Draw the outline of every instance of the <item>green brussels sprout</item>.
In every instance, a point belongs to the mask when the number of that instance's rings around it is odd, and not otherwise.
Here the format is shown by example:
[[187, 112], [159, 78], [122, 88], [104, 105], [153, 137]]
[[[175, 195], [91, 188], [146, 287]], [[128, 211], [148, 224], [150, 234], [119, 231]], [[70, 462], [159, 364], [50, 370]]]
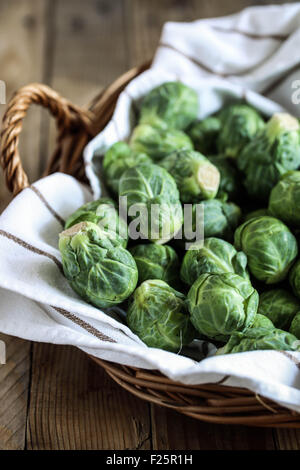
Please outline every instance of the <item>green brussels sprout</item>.
[[171, 247], [166, 245], [144, 244], [133, 247], [130, 251], [134, 258], [137, 265], [139, 277], [139, 284], [150, 279], [155, 279], [162, 280], [174, 287], [177, 287], [178, 281], [178, 273], [180, 265], [178, 256], [175, 250]]
[[104, 308], [118, 304], [128, 298], [135, 288], [138, 280], [138, 272], [135, 261], [131, 254], [114, 240], [109, 238], [107, 232], [105, 232], [97, 225], [91, 222], [81, 222], [62, 232], [59, 237], [59, 248], [62, 258], [64, 273], [74, 291], [87, 301], [97, 307]]
[[219, 152], [227, 157], [236, 158], [246, 144], [253, 139], [257, 132], [265, 126], [263, 119], [255, 109], [245, 104], [234, 104], [225, 108], [219, 115], [221, 126], [218, 138], [218, 148]]
[[185, 296], [172, 288], [168, 284], [161, 280], [146, 280], [135, 291], [129, 302], [129, 307], [127, 313], [127, 323], [131, 330], [146, 344], [150, 347], [158, 348], [174, 352], [179, 352], [183, 346], [188, 344], [195, 338], [196, 333], [190, 322], [190, 318], [186, 307]]
[[[241, 217], [241, 210], [235, 203], [227, 202], [217, 199], [212, 199], [210, 200], [205, 200], [195, 204], [192, 206], [191, 221], [191, 228], [189, 225], [189, 220], [185, 220], [184, 229], [184, 241], [190, 243], [195, 243], [195, 234], [197, 226], [199, 227], [203, 227], [204, 238], [215, 237], [224, 239], [232, 243], [235, 230], [239, 224]], [[185, 245], [178, 241], [178, 245], [182, 247]], [[203, 210], [198, 211], [197, 209], [202, 206]]]
[[257, 134], [249, 144], [244, 147], [237, 159], [238, 168], [245, 174], [244, 184], [249, 195], [257, 199], [267, 201], [271, 190], [283, 174], [290, 170], [296, 170], [300, 164], [300, 144], [299, 123], [297, 119], [286, 113], [278, 113], [273, 116], [262, 131]]
[[300, 310], [294, 317], [291, 324], [289, 332], [295, 336], [299, 341], [300, 339]]
[[212, 156], [208, 157], [211, 163], [216, 166], [220, 173], [220, 183], [218, 192], [216, 198], [222, 198], [224, 194], [227, 194], [229, 199], [234, 199], [238, 197], [241, 190], [240, 178], [239, 173], [236, 168], [232, 165], [230, 160], [226, 157], [219, 155], [221, 156]]
[[195, 121], [189, 128], [186, 132], [190, 137], [194, 144], [196, 150], [204, 154], [204, 155], [215, 154], [217, 151], [217, 140], [221, 125], [220, 119], [216, 117], [210, 116], [201, 121]]
[[244, 222], [245, 222], [251, 219], [263, 216], [268, 216], [270, 215], [269, 210], [265, 208], [261, 208], [250, 212], [244, 216]]
[[120, 178], [127, 169], [135, 166], [142, 163], [151, 163], [152, 161], [149, 156], [143, 153], [138, 153], [132, 150], [127, 143], [119, 141], [112, 145], [104, 155], [103, 164], [103, 170], [105, 181], [109, 188], [116, 194], [118, 193], [118, 187]]
[[191, 316], [191, 321], [197, 330], [209, 338], [219, 340], [224, 340], [235, 331], [239, 331], [251, 326], [254, 320], [257, 310], [259, 298], [257, 292], [252, 286], [249, 280], [233, 273], [217, 274], [206, 273], [199, 276], [190, 289], [187, 296], [188, 306]]
[[[241, 218], [241, 210], [236, 204], [229, 202], [224, 202], [218, 199], [203, 201], [202, 202], [204, 209], [204, 238], [213, 237], [217, 237], [231, 241], [235, 230], [239, 223]], [[193, 218], [195, 219], [196, 215], [195, 204], [193, 207]]]
[[223, 354], [228, 354], [258, 350], [277, 350], [300, 351], [300, 347], [299, 342], [295, 336], [282, 330], [274, 328], [275, 329], [257, 327], [259, 328], [249, 328], [242, 332], [234, 332], [226, 345], [218, 350], [216, 354], [218, 355]]
[[220, 174], [218, 170], [208, 159], [198, 152], [184, 149], [176, 151], [162, 159], [159, 163], [159, 165], [166, 169], [174, 178], [180, 193], [180, 198], [182, 202], [196, 202], [203, 199], [211, 199], [215, 197], [218, 191], [220, 179]]
[[251, 327], [252, 328], [257, 328], [274, 329], [275, 327], [271, 320], [263, 314], [257, 313], [255, 317], [254, 321]]
[[235, 249], [244, 251], [248, 259], [248, 266], [250, 271], [255, 278], [268, 284], [273, 284], [284, 280], [297, 255], [298, 251], [297, 242], [294, 236], [285, 224], [278, 219], [267, 216], [263, 216], [248, 220], [238, 227], [235, 233], [234, 239]]
[[108, 233], [110, 239], [114, 237], [116, 242], [126, 248], [128, 240], [128, 231], [126, 222], [119, 216], [116, 206], [116, 204], [111, 198], [101, 198], [83, 205], [72, 214], [70, 215], [65, 224], [65, 230], [81, 222], [92, 222], [98, 225], [103, 231]]
[[299, 298], [300, 298], [300, 260], [297, 260], [297, 261], [292, 268], [289, 275], [289, 282], [295, 295]]
[[208, 273], [218, 274], [227, 273], [235, 273], [243, 277], [248, 277], [246, 266], [247, 266], [247, 256], [242, 252], [237, 252], [231, 244], [223, 240], [212, 237], [204, 240], [203, 248], [188, 250], [185, 255], [181, 266], [180, 275], [182, 281], [191, 286], [201, 274]]
[[273, 188], [270, 194], [269, 203], [269, 210], [271, 214], [277, 217], [290, 226], [300, 229], [300, 171], [290, 171], [283, 175], [278, 183]]
[[140, 232], [144, 238], [159, 244], [163, 244], [170, 240], [181, 228], [183, 221], [183, 213], [179, 198], [179, 193], [175, 182], [172, 176], [163, 168], [154, 164], [142, 164], [127, 170], [121, 177], [119, 185], [119, 197], [127, 197], [129, 212], [129, 217], [135, 214], [130, 213], [130, 209], [132, 205], [142, 217], [140, 227]]
[[197, 94], [194, 90], [180, 82], [167, 82], [155, 88], [143, 98], [140, 111], [139, 123], [163, 128], [168, 127], [176, 129], [184, 130], [196, 119], [198, 111], [198, 98]]
[[258, 313], [262, 314], [270, 319], [273, 323], [275, 327], [280, 329], [287, 330], [289, 329], [292, 320], [297, 312], [300, 311], [300, 303], [298, 299], [294, 297], [291, 293], [283, 289], [275, 289], [261, 293], [259, 302]]
[[183, 148], [192, 150], [193, 146], [192, 142], [188, 136], [183, 132], [177, 129], [158, 129], [146, 124], [141, 124], [134, 128], [130, 141], [130, 147], [135, 151], [141, 153], [145, 153], [152, 158], [153, 161], [158, 161], [174, 151]]

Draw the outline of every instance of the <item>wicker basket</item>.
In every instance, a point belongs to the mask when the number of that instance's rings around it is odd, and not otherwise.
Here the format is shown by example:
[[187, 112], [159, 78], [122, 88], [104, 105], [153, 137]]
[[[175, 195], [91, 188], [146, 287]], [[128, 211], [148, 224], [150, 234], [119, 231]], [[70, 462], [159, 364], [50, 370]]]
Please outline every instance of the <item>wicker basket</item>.
[[[22, 128], [22, 122], [30, 105], [38, 104], [48, 109], [56, 120], [58, 131], [58, 144], [56, 150], [49, 163], [45, 175], [59, 171], [73, 175], [80, 181], [86, 181], [82, 156], [82, 150], [89, 140], [102, 130], [111, 118], [118, 96], [131, 80], [149, 67], [149, 63], [133, 69], [123, 75], [93, 100], [88, 109], [79, 109], [45, 85], [33, 84], [21, 88], [10, 101], [3, 119], [3, 126], [1, 134], [1, 163], [3, 167], [8, 189], [15, 195], [30, 184], [22, 166], [18, 149], [19, 138]], [[156, 371], [146, 371], [107, 362], [92, 357], [116, 382], [133, 394], [147, 401], [176, 410], [184, 414], [206, 422], [267, 427], [279, 427], [300, 428], [300, 414], [292, 412], [267, 399], [257, 395], [246, 389], [225, 386], [226, 376], [221, 383], [190, 386], [174, 382]]]

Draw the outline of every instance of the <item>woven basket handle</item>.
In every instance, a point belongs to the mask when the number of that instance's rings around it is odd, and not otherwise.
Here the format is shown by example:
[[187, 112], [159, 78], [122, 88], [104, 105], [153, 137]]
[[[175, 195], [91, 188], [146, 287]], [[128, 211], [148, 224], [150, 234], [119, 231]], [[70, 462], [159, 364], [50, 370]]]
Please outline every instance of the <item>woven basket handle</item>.
[[28, 186], [29, 186], [29, 181], [21, 162], [19, 151], [19, 138], [22, 128], [23, 120], [31, 104], [37, 104], [49, 109], [50, 113], [55, 117], [59, 133], [58, 138], [59, 142], [66, 134], [75, 132], [79, 130], [84, 130], [87, 134], [92, 135], [92, 117], [89, 111], [81, 109], [74, 105], [47, 86], [39, 83], [33, 83], [18, 90], [11, 99], [9, 103], [3, 119], [3, 124], [1, 134], [1, 154], [0, 156], [1, 164], [4, 170], [6, 182], [8, 189], [15, 195]]

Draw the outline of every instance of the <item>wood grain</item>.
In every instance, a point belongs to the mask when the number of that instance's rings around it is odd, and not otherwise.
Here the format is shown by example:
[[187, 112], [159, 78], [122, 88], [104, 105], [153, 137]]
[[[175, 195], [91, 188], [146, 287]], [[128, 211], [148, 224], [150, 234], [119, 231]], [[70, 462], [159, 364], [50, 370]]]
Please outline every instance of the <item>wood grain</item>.
[[124, 20], [124, 0], [91, 0], [84, 3], [80, 0], [67, 1], [63, 0], [56, 0], [55, 15], [55, 23], [53, 33], [53, 50], [54, 54], [51, 85], [61, 93], [79, 105], [86, 105], [102, 88], [110, 83], [128, 68], [126, 34]]
[[[47, 2], [43, 0], [29, 0], [25, 1], [19, 0], [1, 0], [0, 5], [0, 52], [1, 74], [0, 79], [6, 83], [7, 100], [11, 97], [12, 93], [20, 87], [32, 81], [41, 81], [43, 76], [43, 64], [46, 59], [44, 55], [46, 22], [46, 8]], [[39, 172], [38, 158], [40, 142], [40, 127], [41, 111], [30, 111], [25, 123], [21, 141], [20, 150], [24, 167], [32, 179], [38, 178]], [[0, 189], [0, 212], [11, 198], [5, 187], [3, 177], [1, 172]], [[0, 120], [6, 107], [0, 104]]]
[[300, 450], [300, 431], [296, 429], [275, 429], [274, 431], [275, 441], [277, 449], [282, 450]]
[[131, 67], [144, 62], [153, 56], [158, 44], [163, 24], [167, 21], [189, 21], [195, 18], [194, 13], [194, 3], [193, 1], [163, 0], [165, 1], [153, 0], [150, 2], [146, 0], [126, 0], [125, 16], [126, 30], [128, 33], [129, 65]]
[[103, 370], [92, 361], [82, 352], [71, 347], [40, 344], [35, 344], [33, 350], [32, 378], [28, 419], [27, 445], [29, 449], [41, 449], [45, 450], [64, 449], [90, 450], [95, 449], [149, 449], [151, 444], [150, 439], [150, 418], [148, 404], [141, 401], [124, 391], [109, 378]]
[[19, 450], [24, 449], [26, 440], [25, 432], [26, 428], [26, 422], [28, 398], [28, 393], [30, 373], [30, 350], [31, 346], [30, 342], [11, 337], [6, 335], [0, 334], [0, 340], [5, 342], [6, 346], [6, 365], [0, 365], [0, 450]]
[[[25, 2], [21, 0], [1, 0], [0, 5], [0, 52], [1, 74], [0, 79], [6, 82], [7, 101], [15, 90], [33, 80], [41, 81], [43, 66], [45, 59], [43, 53], [45, 37], [46, 11], [46, 2], [42, 0], [29, 0]], [[1, 335], [0, 339], [4, 340], [7, 346], [7, 365], [0, 365], [0, 449], [23, 449], [26, 443], [26, 420], [28, 400], [28, 392], [30, 380], [30, 343], [19, 339]], [[30, 112], [25, 124], [21, 142], [20, 149], [25, 168], [31, 178], [37, 178], [39, 173], [37, 164], [40, 141], [39, 134], [41, 112]], [[12, 198], [5, 187], [3, 176], [1, 172], [0, 181], [0, 212]], [[6, 106], [0, 104], [0, 119]]]
[[[52, 65], [45, 78], [46, 82], [67, 98], [79, 105], [85, 106], [105, 87], [129, 68], [127, 38], [126, 26], [124, 22], [124, 0], [88, 0], [83, 4], [81, 0], [55, 0], [52, 5], [51, 51]], [[41, 170], [45, 167], [46, 156], [51, 154], [55, 147], [56, 129], [51, 121], [49, 139], [44, 139], [43, 148], [44, 161], [41, 162]]]

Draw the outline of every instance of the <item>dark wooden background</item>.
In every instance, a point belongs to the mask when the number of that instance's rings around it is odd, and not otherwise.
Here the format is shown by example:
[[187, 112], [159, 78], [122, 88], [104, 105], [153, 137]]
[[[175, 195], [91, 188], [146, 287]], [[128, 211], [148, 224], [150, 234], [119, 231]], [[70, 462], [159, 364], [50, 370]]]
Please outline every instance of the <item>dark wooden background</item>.
[[[70, 347], [30, 343], [16, 338], [0, 335], [7, 345], [7, 364], [0, 367], [0, 449], [197, 449], [300, 449], [300, 431], [235, 427], [205, 424], [144, 402], [122, 390], [97, 366], [80, 351]], [[33, 81], [45, 82], [78, 105], [86, 104], [104, 87], [126, 70], [151, 58], [157, 45], [163, 23], [168, 20], [185, 21], [234, 13], [247, 6], [255, 4], [283, 3], [277, 1], [225, 0], [0, 0], [0, 79], [6, 82], [8, 99], [16, 88]], [[22, 135], [21, 152], [24, 165], [32, 181], [40, 176], [54, 141], [55, 130], [44, 111], [34, 109], [29, 112]], [[0, 209], [4, 208], [10, 199], [1, 174], [0, 183]], [[0, 104], [1, 116], [6, 107]]]

